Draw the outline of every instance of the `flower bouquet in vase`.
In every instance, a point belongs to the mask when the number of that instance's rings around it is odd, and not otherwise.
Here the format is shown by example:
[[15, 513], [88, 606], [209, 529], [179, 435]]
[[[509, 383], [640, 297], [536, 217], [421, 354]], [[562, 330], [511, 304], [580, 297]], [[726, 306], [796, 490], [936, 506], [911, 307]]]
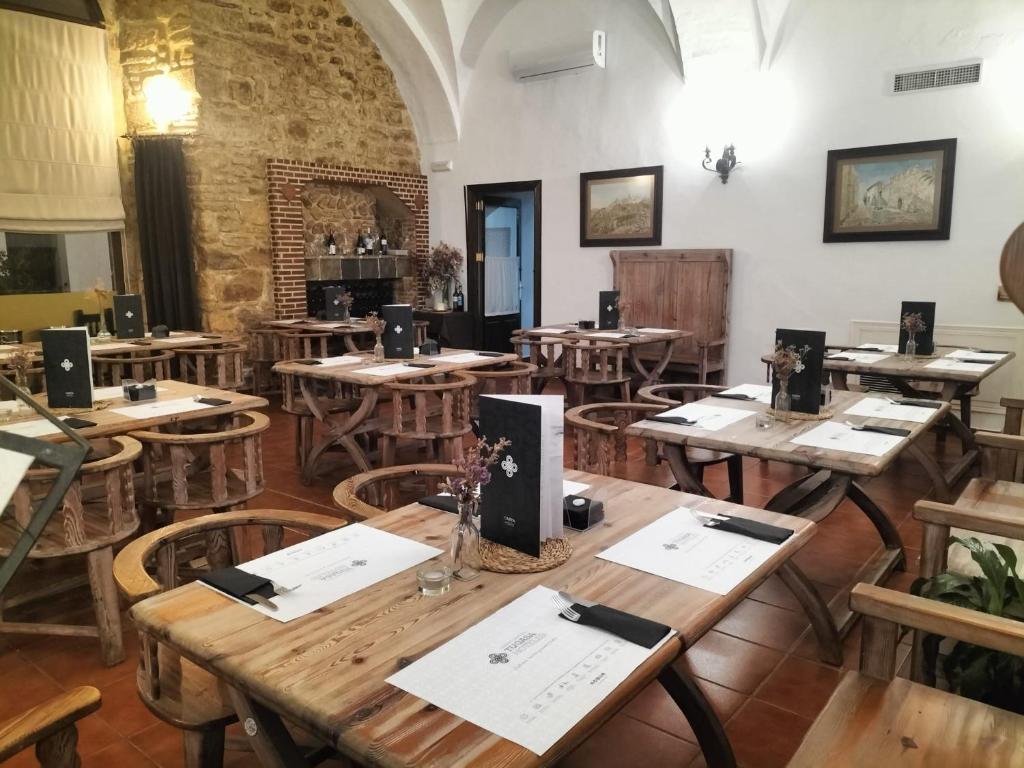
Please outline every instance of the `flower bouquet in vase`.
[[108, 340], [113, 337], [106, 325], [105, 312], [105, 302], [113, 296], [113, 291], [104, 288], [100, 279], [97, 279], [92, 291], [97, 301], [99, 313], [98, 331], [95, 337], [98, 340]]
[[378, 316], [377, 312], [367, 312], [366, 322], [370, 330], [374, 333], [376, 341], [373, 351], [373, 360], [376, 362], [384, 362], [385, 358], [384, 349], [382, 342], [382, 337], [386, 327], [387, 322]]
[[435, 310], [444, 311], [451, 309], [451, 282], [458, 277], [462, 263], [463, 256], [461, 250], [442, 241], [434, 247], [423, 263], [421, 272], [423, 277], [427, 282], [434, 296], [433, 302]]
[[773, 404], [776, 416], [783, 420], [787, 419], [791, 409], [791, 402], [789, 392], [789, 382], [792, 374], [801, 372], [804, 368], [803, 358], [811, 348], [808, 344], [799, 349], [793, 345], [783, 346], [782, 342], [777, 339], [771, 362], [772, 369], [779, 382], [779, 389]]
[[480, 531], [478, 523], [480, 494], [481, 488], [491, 481], [490, 467], [496, 463], [501, 455], [512, 443], [504, 437], [492, 444], [484, 436], [479, 439], [476, 444], [466, 450], [463, 456], [453, 462], [457, 469], [457, 474], [447, 478], [440, 488], [454, 497], [458, 506], [458, 521], [451, 534], [449, 551], [453, 576], [461, 580], [470, 580], [477, 577], [481, 568]]
[[902, 316], [901, 320], [901, 324], [907, 335], [907, 340], [904, 354], [906, 358], [911, 359], [915, 357], [917, 351], [916, 334], [927, 331], [927, 326], [922, 317], [922, 313], [907, 313]]

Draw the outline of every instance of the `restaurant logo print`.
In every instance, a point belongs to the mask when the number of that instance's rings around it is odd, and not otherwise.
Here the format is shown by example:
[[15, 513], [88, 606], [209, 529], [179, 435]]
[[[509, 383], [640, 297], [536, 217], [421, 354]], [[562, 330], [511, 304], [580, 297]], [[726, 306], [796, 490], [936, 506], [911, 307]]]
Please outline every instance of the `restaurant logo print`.
[[488, 653], [488, 659], [490, 664], [495, 665], [509, 663], [545, 639], [547, 633], [526, 632], [516, 636], [513, 640], [508, 643], [497, 653]]

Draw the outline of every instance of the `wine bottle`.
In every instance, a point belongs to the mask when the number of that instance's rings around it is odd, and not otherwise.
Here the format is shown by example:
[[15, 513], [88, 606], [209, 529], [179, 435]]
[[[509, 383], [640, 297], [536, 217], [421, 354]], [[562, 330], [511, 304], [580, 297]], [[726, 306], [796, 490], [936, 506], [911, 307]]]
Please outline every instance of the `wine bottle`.
[[465, 298], [462, 289], [461, 282], [456, 282], [456, 290], [453, 297], [453, 302], [452, 311], [461, 312], [465, 311]]
[[329, 255], [333, 256], [337, 254], [337, 246], [335, 237], [333, 231], [326, 236], [325, 241], [326, 248]]
[[380, 250], [381, 255], [388, 256], [388, 243], [387, 238], [383, 231], [381, 231], [379, 236]]
[[362, 232], [358, 232], [356, 236], [356, 247], [355, 251], [357, 256], [363, 256], [365, 253], [365, 248], [363, 236]]

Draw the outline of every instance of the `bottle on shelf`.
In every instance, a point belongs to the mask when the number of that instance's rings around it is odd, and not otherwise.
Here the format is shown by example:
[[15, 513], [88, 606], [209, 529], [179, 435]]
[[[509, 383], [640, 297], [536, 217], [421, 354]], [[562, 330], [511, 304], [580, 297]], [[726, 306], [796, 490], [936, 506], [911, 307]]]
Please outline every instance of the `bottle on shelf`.
[[365, 248], [363, 236], [361, 232], [356, 234], [355, 243], [355, 254], [358, 256], [363, 256], [365, 253]]
[[456, 281], [456, 288], [452, 302], [452, 311], [459, 312], [465, 311], [465, 299], [460, 281]]
[[325, 240], [325, 244], [328, 255], [333, 256], [337, 254], [337, 243], [333, 231], [326, 236]]
[[379, 234], [380, 254], [384, 256], [388, 255], [388, 243], [387, 238], [382, 229]]

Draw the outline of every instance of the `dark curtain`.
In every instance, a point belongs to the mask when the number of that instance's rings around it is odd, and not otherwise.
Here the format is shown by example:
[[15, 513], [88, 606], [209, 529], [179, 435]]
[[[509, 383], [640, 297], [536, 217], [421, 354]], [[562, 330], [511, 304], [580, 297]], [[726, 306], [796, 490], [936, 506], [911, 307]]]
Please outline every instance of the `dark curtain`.
[[140, 137], [133, 140], [135, 160], [134, 172], [141, 257], [149, 327], [162, 324], [173, 330], [199, 330], [200, 326], [192, 243], [191, 220], [186, 183], [182, 141], [181, 137]]

